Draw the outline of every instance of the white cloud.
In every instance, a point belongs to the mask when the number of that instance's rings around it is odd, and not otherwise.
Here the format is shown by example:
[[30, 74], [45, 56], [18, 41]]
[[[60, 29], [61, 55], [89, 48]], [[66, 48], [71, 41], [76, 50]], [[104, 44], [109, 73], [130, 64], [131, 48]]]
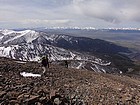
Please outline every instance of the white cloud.
[[[76, 5], [80, 8], [83, 13], [83, 15], [84, 15], [88, 16], [92, 18], [96, 18], [106, 21], [114, 23], [118, 23], [122, 21], [128, 20], [132, 21], [136, 21], [134, 20], [140, 17], [140, 11], [139, 7], [140, 1], [136, 0], [128, 0], [126, 3], [126, 0], [117, 0], [117, 2], [112, 0], [103, 0], [105, 1], [97, 0], [79, 0], [77, 1], [75, 0], [74, 3]], [[130, 3], [132, 4], [129, 4]]]
[[[126, 27], [133, 26], [140, 27], [140, 9], [139, 4], [140, 6], [140, 1], [138, 0], [0, 0], [0, 11], [1, 15], [0, 20], [0, 27], [12, 27], [12, 25], [17, 27], [21, 27], [46, 26], [80, 26], [84, 27], [87, 26], [91, 26], [99, 28], [106, 27], [113, 27], [122, 26]], [[132, 24], [127, 24], [130, 23]]]
[[48, 25], [46, 26], [51, 25], [49, 26], [56, 25], [62, 25], [69, 24], [70, 21], [68, 20], [47, 20], [33, 19], [28, 19], [19, 21], [20, 22], [24, 25], [30, 25], [31, 24], [40, 26], [38, 25]]

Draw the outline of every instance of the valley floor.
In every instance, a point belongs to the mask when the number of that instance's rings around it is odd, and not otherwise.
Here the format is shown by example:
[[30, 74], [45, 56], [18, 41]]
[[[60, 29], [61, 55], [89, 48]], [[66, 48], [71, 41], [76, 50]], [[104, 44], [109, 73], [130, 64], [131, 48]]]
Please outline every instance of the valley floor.
[[62, 97], [59, 99], [60, 105], [72, 105], [72, 103], [78, 103], [75, 105], [86, 105], [84, 104], [91, 105], [136, 105], [140, 104], [140, 81], [137, 79], [131, 78], [127, 76], [121, 75], [110, 74], [96, 73], [92, 71], [82, 70], [80, 70], [69, 68], [68, 69], [62, 66], [52, 64], [46, 73], [40, 77], [24, 77], [19, 73], [24, 72], [33, 73], [37, 74], [41, 74], [43, 70], [42, 69], [41, 65], [35, 62], [18, 62], [14, 60], [10, 60], [5, 58], [0, 58], [0, 105], [8, 105], [6, 104], [13, 105], [53, 105], [54, 101], [57, 101], [52, 98], [52, 96], [57, 96]]

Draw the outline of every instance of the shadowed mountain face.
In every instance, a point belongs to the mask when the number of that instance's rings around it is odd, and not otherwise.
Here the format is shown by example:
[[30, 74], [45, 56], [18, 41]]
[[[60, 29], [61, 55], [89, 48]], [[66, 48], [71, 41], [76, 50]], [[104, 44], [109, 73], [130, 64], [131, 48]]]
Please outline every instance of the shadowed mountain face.
[[[113, 43], [98, 39], [94, 39], [82, 37], [75, 37], [62, 34], [52, 34], [45, 32], [39, 32], [31, 30], [18, 31], [8, 30], [1, 30], [0, 33], [0, 55], [3, 56], [16, 59], [25, 60], [35, 61], [39, 60], [40, 56], [47, 54], [51, 55], [50, 56], [50, 59], [54, 61], [59, 60], [78, 60], [87, 62], [88, 61], [96, 63], [101, 66], [106, 65], [106, 66], [111, 63], [111, 66], [117, 68], [121, 69], [121, 71], [126, 71], [129, 67], [133, 66], [132, 62], [129, 58], [119, 53], [129, 53], [131, 52], [127, 48], [123, 47], [113, 44]], [[97, 65], [87, 63], [87, 65], [90, 65], [90, 67], [85, 67], [90, 69], [94, 68], [98, 69]], [[121, 60], [124, 63], [117, 65]], [[81, 64], [82, 66], [81, 61], [77, 67], [78, 69]], [[104, 68], [103, 70], [99, 69], [101, 70], [93, 70], [96, 71], [104, 71]], [[110, 69], [106, 71], [114, 71]], [[89, 54], [91, 55], [89, 57], [88, 53]], [[114, 59], [116, 60], [114, 63]], [[126, 67], [123, 66], [125, 65]]]
[[82, 37], [71, 37], [71, 39], [67, 41], [66, 39], [62, 37], [63, 38], [59, 38], [56, 43], [56, 46], [61, 47], [67, 49], [75, 50], [80, 52], [84, 52], [99, 53], [103, 53], [110, 54], [114, 53], [115, 54], [121, 52], [129, 53], [130, 51], [129, 52], [128, 48], [123, 47], [113, 44], [113, 43], [98, 39], [94, 39]]

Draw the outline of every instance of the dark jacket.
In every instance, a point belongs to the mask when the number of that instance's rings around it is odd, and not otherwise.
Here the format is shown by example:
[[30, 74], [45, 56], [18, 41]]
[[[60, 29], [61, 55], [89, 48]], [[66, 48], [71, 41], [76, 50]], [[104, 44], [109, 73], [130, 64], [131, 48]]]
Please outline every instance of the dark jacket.
[[45, 58], [43, 58], [41, 64], [42, 62], [42, 64], [45, 68], [48, 64], [48, 60]]

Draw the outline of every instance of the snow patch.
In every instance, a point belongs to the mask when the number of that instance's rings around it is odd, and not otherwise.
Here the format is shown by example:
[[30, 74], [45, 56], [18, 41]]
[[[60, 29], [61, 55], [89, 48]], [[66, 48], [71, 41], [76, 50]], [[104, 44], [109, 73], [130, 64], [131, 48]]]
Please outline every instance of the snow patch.
[[9, 57], [9, 52], [11, 51], [11, 47], [0, 47], [0, 56]]
[[107, 72], [103, 69], [100, 69], [105, 73]]
[[96, 72], [96, 70], [91, 66], [90, 68], [94, 71]]
[[4, 36], [1, 36], [0, 39], [1, 41]]
[[24, 77], [41, 77], [41, 75], [39, 74], [27, 73], [28, 72], [23, 72], [19, 74], [22, 75]]
[[80, 67], [81, 67], [83, 63], [81, 62], [77, 68], [76, 66], [76, 69], [80, 69]]
[[15, 62], [23, 64], [27, 62], [18, 61], [15, 61]]

